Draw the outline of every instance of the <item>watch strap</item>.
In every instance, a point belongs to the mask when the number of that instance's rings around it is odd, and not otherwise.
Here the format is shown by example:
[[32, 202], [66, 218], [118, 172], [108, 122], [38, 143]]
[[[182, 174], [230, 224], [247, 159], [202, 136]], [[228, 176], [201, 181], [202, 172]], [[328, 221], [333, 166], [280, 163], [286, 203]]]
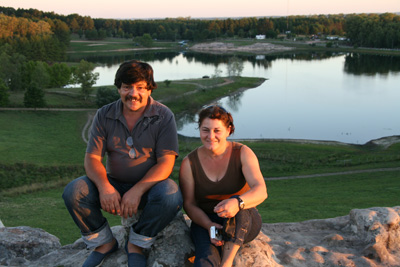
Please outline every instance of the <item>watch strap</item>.
[[239, 210], [245, 209], [244, 208], [245, 204], [243, 200], [238, 196], [235, 196], [235, 197], [238, 201]]

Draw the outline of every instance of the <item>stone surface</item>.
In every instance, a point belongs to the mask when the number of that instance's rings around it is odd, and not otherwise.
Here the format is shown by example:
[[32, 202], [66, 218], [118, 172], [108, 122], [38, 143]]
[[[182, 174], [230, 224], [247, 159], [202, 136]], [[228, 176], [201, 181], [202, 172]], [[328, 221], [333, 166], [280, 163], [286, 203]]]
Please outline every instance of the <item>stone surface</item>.
[[355, 209], [351, 211], [349, 215], [331, 219], [317, 220], [313, 220], [297, 223], [289, 223], [263, 224], [263, 231], [271, 240], [268, 244], [272, 246], [274, 252], [277, 256], [278, 262], [285, 266], [302, 266], [306, 267], [321, 266], [400, 266], [400, 207], [387, 208], [383, 207], [377, 207], [366, 209]]
[[[286, 266], [293, 267], [333, 266], [392, 267], [400, 266], [400, 206], [391, 208], [385, 207], [352, 210], [349, 215], [330, 219], [313, 220], [296, 223], [263, 224], [262, 231], [255, 240], [243, 246], [239, 251], [235, 259], [234, 265], [242, 267]], [[22, 226], [20, 227], [0, 227], [0, 266], [81, 266], [89, 252], [80, 238], [72, 244], [61, 247], [58, 238], [39, 229]], [[194, 248], [189, 235], [190, 220], [180, 212], [172, 223], [161, 232], [152, 248], [146, 251], [148, 259], [148, 266], [156, 267], [160, 266], [193, 266], [189, 259], [193, 257]], [[123, 248], [128, 235], [128, 225], [133, 221], [123, 221], [121, 226], [111, 228], [120, 245], [120, 249], [105, 260], [102, 266], [108, 267], [127, 266], [127, 258]]]

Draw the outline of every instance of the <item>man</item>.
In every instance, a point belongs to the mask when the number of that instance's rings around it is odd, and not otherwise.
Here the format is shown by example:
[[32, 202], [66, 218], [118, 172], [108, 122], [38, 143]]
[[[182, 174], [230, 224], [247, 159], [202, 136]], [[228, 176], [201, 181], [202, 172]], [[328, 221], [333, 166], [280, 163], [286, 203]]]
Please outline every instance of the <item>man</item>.
[[[89, 249], [95, 248], [82, 266], [87, 267], [100, 265], [105, 257], [118, 249], [118, 242], [113, 236], [107, 221], [101, 213], [101, 209], [109, 213], [126, 218], [136, 214], [140, 209], [141, 213], [139, 220], [130, 229], [129, 240], [124, 248], [128, 255], [128, 266], [146, 266], [146, 259], [141, 249], [151, 247], [157, 234], [170, 223], [182, 206], [182, 197], [177, 185], [172, 179], [168, 178], [172, 171], [175, 159], [178, 155], [178, 144], [176, 126], [173, 113], [165, 106], [151, 98], [152, 90], [156, 89], [157, 85], [154, 81], [152, 68], [149, 64], [133, 60], [121, 64], [115, 76], [115, 83], [121, 98], [117, 101], [100, 108], [94, 118], [86, 151], [84, 163], [86, 175], [76, 179], [68, 184], [65, 189], [63, 195], [66, 206], [74, 221], [80, 229], [84, 241]], [[106, 152], [107, 154], [106, 167], [101, 163]]]

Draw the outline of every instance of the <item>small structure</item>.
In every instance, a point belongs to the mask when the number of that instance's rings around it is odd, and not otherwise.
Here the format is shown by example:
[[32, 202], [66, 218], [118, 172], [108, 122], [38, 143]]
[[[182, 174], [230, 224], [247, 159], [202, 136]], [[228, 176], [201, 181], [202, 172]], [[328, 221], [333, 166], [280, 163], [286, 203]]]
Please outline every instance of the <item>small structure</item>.
[[338, 37], [336, 36], [327, 36], [326, 39], [329, 40], [338, 40]]
[[265, 39], [266, 37], [266, 35], [256, 35], [256, 39], [261, 40], [261, 39]]

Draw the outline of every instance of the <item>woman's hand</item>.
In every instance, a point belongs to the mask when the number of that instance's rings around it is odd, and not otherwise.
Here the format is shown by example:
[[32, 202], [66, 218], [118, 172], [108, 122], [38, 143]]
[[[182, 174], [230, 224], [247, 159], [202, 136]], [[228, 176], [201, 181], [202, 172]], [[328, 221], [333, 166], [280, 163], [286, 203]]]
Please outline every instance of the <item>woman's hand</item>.
[[212, 223], [209, 229], [208, 228], [211, 243], [215, 245], [216, 246], [221, 246], [225, 243], [224, 242], [223, 240], [219, 240], [214, 238], [211, 238], [211, 226], [216, 226], [214, 227], [220, 231], [222, 231], [223, 227], [222, 225], [212, 222]]
[[218, 203], [214, 208], [214, 212], [217, 213], [218, 216], [224, 218], [229, 218], [233, 217], [238, 213], [239, 209], [238, 200], [235, 198], [228, 198], [230, 199], [226, 199]]

